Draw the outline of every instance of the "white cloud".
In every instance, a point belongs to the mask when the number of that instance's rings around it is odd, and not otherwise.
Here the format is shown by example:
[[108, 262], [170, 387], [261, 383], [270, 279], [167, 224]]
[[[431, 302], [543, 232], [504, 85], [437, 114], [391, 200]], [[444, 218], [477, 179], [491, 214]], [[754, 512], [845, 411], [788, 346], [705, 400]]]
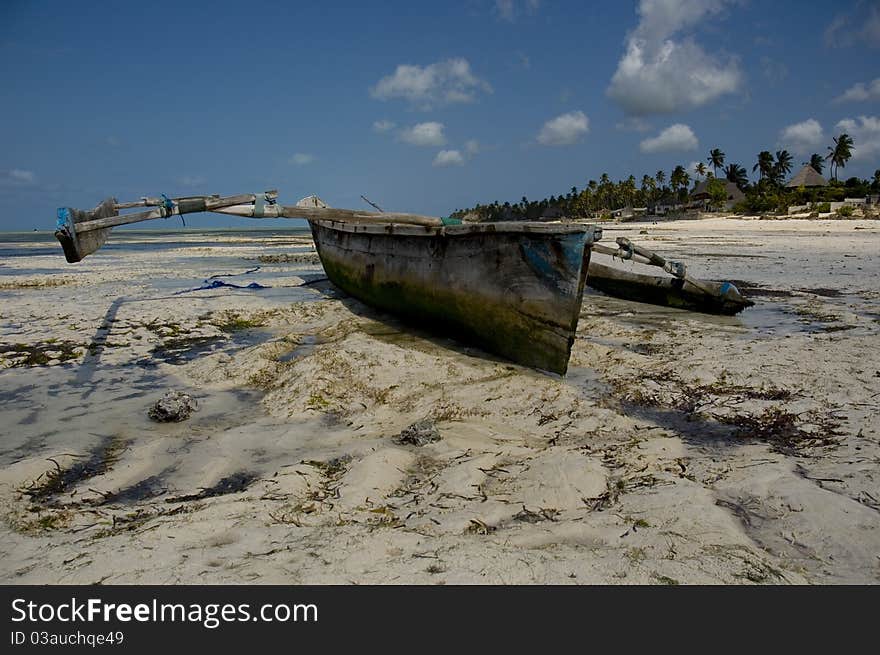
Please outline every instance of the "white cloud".
[[32, 171], [19, 169], [12, 169], [9, 173], [10, 179], [21, 184], [31, 184], [35, 182], [35, 175]]
[[372, 128], [374, 132], [380, 133], [384, 133], [388, 132], [392, 130], [396, 127], [396, 123], [392, 121], [386, 120], [378, 120], [373, 123]]
[[835, 128], [836, 134], [846, 133], [853, 139], [854, 145], [852, 149], [852, 160], [857, 161], [880, 156], [880, 117], [862, 115], [856, 119], [844, 119], [838, 122]]
[[784, 128], [780, 133], [779, 140], [780, 144], [789, 148], [797, 153], [806, 153], [821, 145], [825, 137], [821, 125], [816, 119], [811, 118], [802, 122], [790, 125]]
[[290, 158], [289, 162], [298, 166], [303, 166], [311, 163], [316, 159], [313, 155], [306, 153], [296, 153]]
[[827, 27], [824, 34], [825, 44], [829, 47], [843, 47], [855, 45], [860, 42], [873, 47], [880, 47], [880, 5], [873, 2], [866, 3], [861, 1], [856, 3], [853, 10], [837, 15]]
[[673, 39], [677, 34], [695, 26], [706, 18], [716, 15], [735, 0], [641, 0], [638, 10], [640, 20], [636, 29], [627, 36], [625, 53], [619, 62], [606, 93], [629, 114], [636, 116], [688, 110], [707, 104], [725, 94], [736, 92], [742, 86], [743, 76], [735, 59], [723, 61], [709, 54], [689, 36]]
[[699, 144], [697, 137], [689, 126], [681, 123], [671, 125], [660, 132], [657, 136], [643, 140], [640, 144], [640, 150], [645, 153], [651, 153], [696, 150]]
[[473, 101], [479, 92], [491, 93], [492, 89], [490, 85], [473, 74], [466, 58], [453, 58], [425, 66], [402, 64], [397, 66], [393, 74], [383, 77], [371, 90], [371, 95], [379, 100], [403, 99], [422, 109], [429, 109], [435, 105], [469, 102]]
[[876, 100], [880, 99], [880, 76], [869, 83], [858, 83], [849, 88], [841, 95], [835, 99], [835, 102], [859, 101]]
[[436, 156], [433, 161], [433, 166], [437, 167], [460, 166], [464, 164], [464, 158], [459, 150], [441, 150]]
[[474, 156], [480, 153], [481, 149], [480, 143], [476, 140], [472, 139], [465, 142], [465, 153], [469, 156]]
[[402, 129], [400, 133], [400, 139], [409, 144], [419, 146], [440, 146], [445, 145], [446, 141], [444, 134], [444, 124], [437, 122], [426, 122], [414, 125], [408, 128]]
[[20, 169], [10, 169], [12, 170], [0, 171], [0, 183], [4, 186], [29, 186], [36, 183], [36, 177], [33, 171]]
[[589, 131], [589, 118], [581, 111], [573, 111], [556, 117], [546, 122], [541, 129], [536, 140], [543, 145], [554, 146], [570, 145], [575, 143], [585, 134]]

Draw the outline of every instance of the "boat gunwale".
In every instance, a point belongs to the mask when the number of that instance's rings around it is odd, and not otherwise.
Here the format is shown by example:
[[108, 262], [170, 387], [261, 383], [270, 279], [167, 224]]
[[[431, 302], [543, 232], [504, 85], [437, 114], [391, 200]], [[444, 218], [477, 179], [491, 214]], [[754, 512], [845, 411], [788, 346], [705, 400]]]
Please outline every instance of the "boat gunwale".
[[582, 234], [589, 235], [590, 239], [585, 244], [585, 246], [602, 238], [602, 229], [594, 224], [572, 223], [521, 222], [515, 221], [484, 223], [473, 223], [437, 226], [428, 226], [400, 223], [382, 223], [309, 219], [310, 222], [333, 230], [352, 233], [415, 236], [463, 236], [477, 234], [508, 233], [516, 233], [542, 235], [559, 235]]

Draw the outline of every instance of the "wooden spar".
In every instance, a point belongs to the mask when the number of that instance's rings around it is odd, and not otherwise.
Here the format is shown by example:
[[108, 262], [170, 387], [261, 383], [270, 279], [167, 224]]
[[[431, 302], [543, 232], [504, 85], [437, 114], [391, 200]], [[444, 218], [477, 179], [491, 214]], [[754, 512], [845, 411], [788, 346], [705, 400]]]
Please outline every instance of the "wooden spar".
[[[170, 198], [145, 197], [133, 202], [118, 203], [114, 198], [107, 199], [96, 208], [88, 211], [65, 208], [58, 209], [58, 222], [55, 234], [62, 245], [68, 262], [75, 263], [99, 249], [114, 227], [197, 212], [214, 212], [256, 218], [298, 218], [343, 223], [419, 226], [423, 228], [439, 228], [444, 226], [443, 219], [413, 214], [369, 212], [329, 208], [317, 195], [301, 199], [295, 206], [276, 205], [277, 191], [272, 190], [258, 194], [245, 194], [223, 197], [217, 195]], [[120, 215], [118, 211], [138, 207], [151, 208], [144, 211]]]
[[219, 207], [211, 211], [219, 213], [258, 218], [293, 218], [342, 222], [351, 222], [419, 225], [429, 227], [438, 227], [444, 225], [441, 218], [413, 214], [385, 212], [383, 213], [331, 208], [271, 205], [265, 205], [259, 215], [255, 214], [255, 206], [251, 204], [239, 204], [231, 206]]
[[[592, 246], [592, 250], [597, 253], [623, 258], [623, 250], [609, 247], [595, 242]], [[639, 263], [650, 265], [650, 260], [634, 253], [634, 255], [626, 258]]]
[[256, 196], [252, 194], [243, 194], [234, 196], [224, 197], [205, 196], [174, 199], [170, 209], [162, 205], [148, 211], [129, 214], [112, 216], [83, 221], [76, 223], [76, 233], [80, 233], [162, 218], [190, 213], [213, 211], [229, 205], [238, 205], [249, 201], [253, 203]]
[[[208, 195], [188, 196], [171, 198], [170, 200], [175, 204], [184, 203], [191, 203], [204, 200], [208, 204], [213, 201], [222, 201], [225, 205], [225, 201], [235, 199], [236, 203], [240, 202], [238, 198], [257, 197], [253, 194], [240, 194], [222, 199], [219, 194]], [[165, 198], [151, 197], [142, 197], [137, 201], [122, 203], [115, 203], [114, 207], [117, 210], [129, 209], [137, 207], [157, 207], [165, 205]], [[269, 190], [260, 195], [271, 202], [274, 202], [278, 194], [277, 190]]]
[[703, 281], [695, 279], [688, 275], [686, 266], [682, 263], [667, 260], [658, 254], [646, 248], [634, 244], [625, 237], [617, 237], [616, 242], [620, 247], [616, 250], [602, 246], [598, 247], [596, 251], [626, 260], [630, 260], [661, 268], [675, 278], [682, 280], [697, 288], [710, 297], [716, 295], [716, 290], [710, 285], [706, 285]]

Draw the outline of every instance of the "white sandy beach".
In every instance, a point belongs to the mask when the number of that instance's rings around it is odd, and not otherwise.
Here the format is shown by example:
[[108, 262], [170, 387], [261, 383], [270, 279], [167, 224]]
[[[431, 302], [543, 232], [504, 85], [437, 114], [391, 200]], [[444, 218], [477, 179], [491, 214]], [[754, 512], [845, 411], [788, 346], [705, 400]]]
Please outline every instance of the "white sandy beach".
[[[758, 304], [737, 317], [713, 317], [586, 294], [569, 373], [565, 378], [530, 370], [405, 326], [334, 290], [325, 280], [307, 237], [220, 237], [196, 247], [117, 252], [108, 247], [77, 265], [64, 265], [61, 251], [5, 260], [0, 274], [0, 580], [7, 583], [571, 583], [669, 584], [682, 583], [878, 583], [880, 572], [880, 221], [714, 219], [605, 225], [605, 243], [624, 235], [672, 259], [683, 259], [696, 277], [733, 280]], [[200, 407], [187, 422], [157, 425], [146, 411], [169, 388], [195, 395]], [[216, 288], [175, 295], [218, 273], [241, 273], [258, 266], [257, 272], [222, 279], [242, 286], [256, 281], [269, 289]], [[420, 446], [395, 438], [420, 420], [440, 438]], [[258, 261], [258, 256], [291, 254], [280, 261]], [[110, 240], [140, 238], [120, 232]]]

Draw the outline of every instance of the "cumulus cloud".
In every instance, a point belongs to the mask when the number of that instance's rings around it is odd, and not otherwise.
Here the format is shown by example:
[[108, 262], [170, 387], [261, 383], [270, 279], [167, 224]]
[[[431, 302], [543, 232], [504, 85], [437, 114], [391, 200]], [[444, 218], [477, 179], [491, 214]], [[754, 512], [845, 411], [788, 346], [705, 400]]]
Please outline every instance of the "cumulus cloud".
[[643, 140], [640, 144], [640, 150], [645, 153], [651, 153], [696, 150], [699, 144], [697, 137], [689, 126], [681, 123], [671, 125], [660, 132], [657, 136]]
[[299, 166], [303, 166], [309, 164], [313, 162], [315, 158], [313, 155], [306, 153], [301, 153], [297, 152], [291, 157], [289, 161], [293, 164]]
[[779, 142], [783, 145], [797, 153], [805, 153], [821, 145], [825, 137], [821, 125], [816, 119], [811, 118], [802, 122], [793, 124], [785, 127], [780, 133]]
[[627, 36], [625, 53], [619, 62], [606, 93], [623, 108], [626, 113], [637, 116], [688, 110], [701, 106], [740, 89], [744, 78], [735, 59], [722, 60], [706, 52], [691, 36], [684, 33], [708, 17], [717, 15], [735, 0], [641, 0], [638, 10], [639, 22], [635, 30]]
[[378, 120], [373, 123], [372, 128], [374, 132], [380, 133], [384, 133], [388, 132], [392, 130], [396, 127], [396, 123], [392, 121], [386, 120]]
[[11, 169], [4, 171], [0, 171], [0, 182], [5, 186], [30, 186], [36, 183], [36, 177], [33, 171], [21, 169]]
[[858, 83], [849, 88], [842, 94], [835, 99], [835, 102], [864, 101], [871, 100], [876, 100], [880, 99], [880, 78], [876, 78], [868, 83]]
[[370, 91], [373, 97], [381, 100], [402, 99], [421, 109], [429, 109], [436, 105], [469, 102], [473, 101], [480, 92], [490, 93], [492, 90], [489, 84], [474, 75], [467, 59], [461, 58], [453, 58], [425, 66], [404, 64], [398, 65], [393, 74], [383, 77]]
[[880, 47], [880, 5], [875, 2], [858, 1], [852, 10], [837, 15], [827, 27], [824, 34], [825, 44], [829, 47], [846, 47], [862, 43], [872, 47]]
[[854, 145], [852, 149], [852, 160], [856, 161], [873, 158], [880, 156], [880, 117], [862, 115], [856, 119], [847, 118], [838, 122], [835, 127], [836, 136], [845, 132], [853, 139]]
[[479, 141], [472, 139], [465, 142], [465, 151], [468, 156], [473, 156], [477, 154], [481, 151], [481, 147]]
[[465, 162], [464, 158], [459, 150], [441, 150], [434, 158], [432, 165], [436, 167], [461, 166]]
[[585, 134], [589, 131], [589, 118], [581, 111], [573, 111], [556, 117], [546, 122], [541, 129], [537, 136], [537, 141], [543, 145], [550, 146], [561, 146], [574, 144]]
[[402, 129], [399, 136], [402, 141], [411, 145], [422, 146], [440, 146], [445, 145], [446, 141], [444, 134], [444, 124], [432, 121], [417, 124], [410, 127]]

